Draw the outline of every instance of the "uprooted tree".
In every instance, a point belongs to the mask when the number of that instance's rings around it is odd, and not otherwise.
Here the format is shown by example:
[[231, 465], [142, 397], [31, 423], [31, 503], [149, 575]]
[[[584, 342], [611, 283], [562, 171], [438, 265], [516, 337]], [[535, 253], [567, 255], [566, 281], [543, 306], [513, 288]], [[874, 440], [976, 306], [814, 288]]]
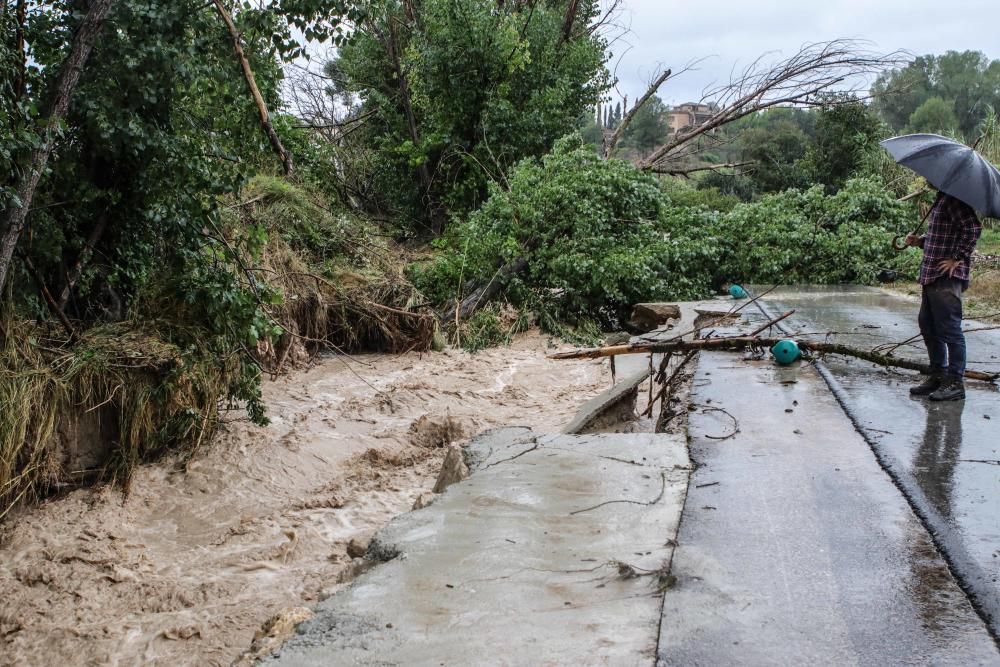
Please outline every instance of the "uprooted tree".
[[[763, 56], [746, 67], [727, 82], [709, 87], [703, 92], [703, 99], [711, 101], [715, 109], [706, 121], [680, 130], [639, 164], [639, 168], [657, 173], [685, 174], [685, 165], [694, 156], [705, 149], [704, 140], [710, 145], [720, 128], [757, 112], [780, 106], [819, 107], [853, 104], [859, 96], [865, 97], [871, 77], [901, 62], [902, 53], [879, 54], [870, 51], [865, 43], [843, 39], [805, 45], [792, 56], [769, 64]], [[649, 88], [654, 93], [667, 80], [660, 77]]]
[[[634, 166], [640, 171], [655, 174], [688, 175], [695, 172], [741, 166], [737, 163], [707, 165], [691, 163], [695, 157], [722, 140], [720, 129], [759, 111], [780, 106], [821, 106], [828, 109], [857, 103], [857, 98], [849, 93], [867, 86], [868, 78], [898, 61], [897, 54], [881, 55], [869, 52], [863, 43], [847, 40], [806, 45], [792, 56], [771, 64], [760, 58], [724, 84], [706, 89], [705, 98], [714, 100], [712, 115], [701, 124], [682, 129]], [[500, 290], [501, 285], [516, 284], [521, 275], [538, 275], [550, 269], [533, 265], [529, 257], [539, 245], [527, 245], [510, 251], [502, 263], [493, 267], [486, 279], [462, 285], [463, 298], [446, 309], [443, 320], [448, 321], [468, 317]], [[635, 106], [627, 111], [614, 132], [607, 136], [601, 151], [604, 159], [608, 160], [638, 114], [664, 84], [676, 76], [668, 69], [657, 76]], [[550, 286], [571, 294], [592, 282], [612, 279], [609, 273], [588, 274], [585, 270], [583, 279], [574, 284]], [[677, 257], [683, 238], [697, 244], [696, 240], [674, 228], [668, 256]], [[707, 282], [694, 269], [696, 265], [682, 261], [678, 268], [689, 280]], [[508, 176], [494, 190], [493, 196], [510, 199], [511, 180]], [[589, 252], [582, 266], [603, 264]], [[625, 232], [613, 218], [606, 222], [616, 230], [614, 236]], [[643, 257], [656, 243], [644, 243], [639, 256]], [[609, 293], [613, 302], [624, 296], [615, 288]], [[511, 213], [515, 219], [522, 214], [515, 206]], [[653, 290], [648, 298], [663, 290]], [[656, 270], [657, 275], [664, 276], [663, 270]], [[644, 282], [634, 278], [636, 286]], [[661, 257], [660, 263], [671, 261]]]

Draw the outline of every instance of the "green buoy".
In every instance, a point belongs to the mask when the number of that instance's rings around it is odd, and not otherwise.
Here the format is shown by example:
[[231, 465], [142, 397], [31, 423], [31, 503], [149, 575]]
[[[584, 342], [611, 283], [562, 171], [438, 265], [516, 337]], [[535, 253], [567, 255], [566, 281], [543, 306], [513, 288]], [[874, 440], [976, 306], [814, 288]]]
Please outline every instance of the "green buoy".
[[737, 284], [733, 284], [729, 289], [729, 294], [735, 299], [742, 299], [747, 297], [747, 293], [743, 287]]
[[779, 365], [788, 365], [796, 361], [801, 358], [801, 351], [795, 341], [788, 339], [784, 339], [776, 343], [771, 349], [771, 353]]

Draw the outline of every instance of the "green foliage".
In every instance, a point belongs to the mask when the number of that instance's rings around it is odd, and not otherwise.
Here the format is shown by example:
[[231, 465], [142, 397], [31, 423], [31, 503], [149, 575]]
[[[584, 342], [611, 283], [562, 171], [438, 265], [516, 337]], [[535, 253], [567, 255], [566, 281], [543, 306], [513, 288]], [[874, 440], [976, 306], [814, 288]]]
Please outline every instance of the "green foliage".
[[813, 182], [823, 184], [829, 194], [838, 191], [851, 178], [868, 163], [874, 153], [881, 150], [877, 142], [883, 136], [882, 124], [867, 105], [855, 99], [831, 99], [829, 104], [823, 106], [816, 121], [815, 138], [808, 148], [800, 166], [809, 176]]
[[768, 125], [761, 125], [744, 130], [740, 135], [741, 160], [754, 163], [747, 170], [756, 190], [760, 192], [775, 192], [805, 186], [807, 175], [799, 163], [806, 153], [809, 137], [791, 120], [780, 120]]
[[545, 312], [554, 320], [575, 323], [589, 318], [610, 326], [623, 316], [632, 303], [647, 298], [692, 297], [704, 294], [708, 286], [711, 238], [674, 237], [671, 232], [684, 226], [667, 212], [667, 202], [654, 178], [619, 160], [601, 161], [578, 136], [560, 140], [552, 152], [541, 160], [529, 159], [516, 166], [509, 178], [510, 190], [494, 187], [491, 199], [465, 223], [457, 226], [437, 245], [443, 252], [433, 264], [413, 270], [418, 285], [432, 298], [444, 302], [468, 281], [481, 284], [491, 280], [501, 266], [522, 257], [528, 259], [528, 270], [504, 285], [508, 298], [517, 307], [532, 307]]
[[653, 96], [638, 110], [624, 133], [622, 146], [633, 150], [644, 158], [656, 148], [663, 144], [666, 138], [667, 130], [666, 116], [667, 108], [659, 97]]
[[256, 176], [249, 181], [240, 193], [244, 200], [260, 204], [266, 211], [262, 221], [267, 227], [263, 230], [269, 235], [279, 236], [300, 256], [315, 267], [327, 260], [344, 257], [351, 258], [356, 254], [357, 245], [352, 236], [360, 236], [358, 229], [350, 230], [351, 222], [347, 215], [338, 215], [324, 208], [317, 202], [318, 198], [303, 187], [294, 185], [282, 178], [273, 176]]
[[573, 129], [582, 115], [593, 108], [606, 84], [605, 43], [601, 37], [583, 30], [598, 8], [582, 2], [578, 28], [565, 43], [561, 38], [565, 7], [557, 2], [499, 4], [491, 0], [426, 0], [419, 5], [419, 21], [410, 21], [397, 3], [372, 4], [369, 15], [343, 47], [334, 66], [342, 79], [335, 94], [349, 93], [361, 102], [360, 113], [372, 112], [376, 116], [351, 137], [351, 149], [345, 152], [346, 169], [364, 173], [369, 186], [362, 202], [369, 210], [389, 211], [417, 233], [440, 228], [445, 217], [475, 209], [487, 198], [487, 182], [502, 179], [502, 174], [523, 157], [544, 155], [556, 138]]
[[950, 103], [939, 97], [930, 97], [921, 104], [910, 116], [907, 126], [906, 131], [912, 133], [931, 133], [947, 135], [956, 133], [958, 126], [958, 120], [954, 111], [954, 104]]
[[905, 67], [887, 72], [880, 76], [871, 90], [875, 96], [875, 105], [882, 118], [896, 131], [902, 131], [911, 124], [911, 116], [931, 98], [940, 98], [950, 105], [956, 120], [954, 128], [967, 138], [972, 138], [990, 109], [1000, 107], [1000, 61], [991, 61], [983, 53], [975, 51], [949, 51], [942, 55], [925, 55], [917, 58]]
[[733, 197], [744, 202], [750, 202], [756, 198], [758, 194], [757, 185], [751, 176], [744, 173], [731, 173], [720, 171], [711, 171], [701, 176], [697, 183], [698, 189], [714, 190], [727, 197]]
[[473, 353], [483, 349], [505, 345], [509, 345], [515, 335], [526, 330], [530, 324], [526, 311], [518, 311], [508, 305], [504, 306], [491, 304], [487, 306], [475, 312], [463, 325], [460, 335], [459, 342], [466, 351]]
[[763, 197], [757, 203], [739, 205], [725, 216], [718, 218], [712, 234], [724, 245], [720, 250], [719, 276], [728, 281], [776, 284], [812, 283], [817, 284], [847, 282], [872, 283], [880, 269], [896, 269], [907, 275], [913, 275], [912, 255], [901, 255], [892, 250], [890, 243], [892, 236], [905, 232], [912, 223], [912, 212], [888, 193], [873, 179], [849, 180], [835, 196], [824, 195], [822, 186], [815, 186], [805, 191], [792, 190]]
[[592, 145], [599, 151], [603, 144], [604, 132], [602, 128], [590, 114], [586, 114], [578, 123], [577, 129], [585, 142]]
[[706, 186], [699, 182], [695, 188], [689, 181], [678, 178], [662, 180], [661, 186], [671, 207], [680, 208], [695, 208], [725, 213], [731, 210], [741, 202], [741, 198], [733, 194], [725, 193], [716, 187]]
[[501, 294], [517, 308], [538, 311], [540, 324], [553, 332], [572, 325], [617, 327], [631, 305], [641, 301], [703, 298], [726, 282], [818, 283], [873, 282], [880, 269], [891, 268], [912, 276], [912, 257], [893, 252], [889, 240], [910, 225], [908, 209], [872, 179], [851, 179], [835, 196], [826, 195], [822, 186], [765, 196], [757, 203], [741, 204], [714, 192], [671, 184], [659, 188], [655, 179], [618, 160], [602, 161], [577, 137], [560, 140], [549, 156], [524, 161], [511, 172], [509, 190], [494, 188], [490, 201], [436, 244], [441, 253], [432, 263], [411, 269], [417, 283], [435, 302], [451, 302], [467, 288], [500, 279], [500, 268], [524, 257], [528, 269], [504, 283]]
[[[252, 418], [264, 419], [259, 399], [259, 370], [247, 352], [276, 331], [262, 310], [276, 298], [245, 269], [258, 259], [268, 236], [262, 228], [249, 227], [227, 241], [218, 201], [237, 190], [247, 174], [275, 164], [248, 94], [226, 30], [211, 6], [190, 0], [166, 3], [147, 0], [117, 2], [81, 77], [48, 170], [34, 199], [30, 231], [21, 248], [31, 259], [51, 291], [60, 294], [70, 268], [79, 261], [83, 270], [64, 308], [81, 329], [104, 321], [148, 317], [174, 323], [162, 328], [170, 342], [186, 350], [193, 346], [241, 363], [239, 373], [227, 373], [226, 399], [248, 402]], [[4, 89], [0, 127], [0, 205], [6, 206], [10, 185], [23, 173], [40, 108], [45, 108], [80, 17], [81, 2], [65, 0], [52, 3], [30, 3], [25, 30], [30, 52], [23, 97], [9, 96], [17, 70], [17, 57], [0, 57], [0, 84]], [[258, 13], [248, 9], [235, 17], [244, 29], [245, 49], [267, 102], [275, 106], [281, 72], [274, 55], [283, 49], [271, 39], [298, 19], [278, 11]], [[11, 280], [12, 303], [19, 313], [45, 320], [52, 316], [26, 272], [19, 266]], [[7, 21], [3, 22], [3, 50], [10, 44]]]

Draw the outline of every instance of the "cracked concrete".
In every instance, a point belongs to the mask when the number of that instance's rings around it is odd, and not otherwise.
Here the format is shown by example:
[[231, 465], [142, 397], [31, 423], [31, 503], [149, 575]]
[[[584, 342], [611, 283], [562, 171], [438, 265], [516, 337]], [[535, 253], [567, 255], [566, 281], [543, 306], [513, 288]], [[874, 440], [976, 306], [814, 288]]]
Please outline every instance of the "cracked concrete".
[[650, 434], [538, 435], [519, 427], [487, 432], [467, 447], [473, 474], [468, 480], [451, 487], [430, 507], [399, 517], [377, 535], [368, 554], [393, 559], [363, 575], [350, 586], [319, 605], [315, 618], [301, 626], [298, 633], [268, 665], [378, 664], [435, 665], [649, 665], [655, 660], [662, 596], [661, 573], [670, 562], [690, 467], [683, 438]]

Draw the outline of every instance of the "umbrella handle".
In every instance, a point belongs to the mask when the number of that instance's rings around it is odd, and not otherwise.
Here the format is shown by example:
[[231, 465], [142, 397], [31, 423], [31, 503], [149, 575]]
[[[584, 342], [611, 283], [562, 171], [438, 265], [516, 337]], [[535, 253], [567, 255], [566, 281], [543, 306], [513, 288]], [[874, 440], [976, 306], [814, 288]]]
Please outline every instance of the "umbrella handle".
[[[915, 235], [918, 234], [923, 227], [928, 218], [938, 203], [936, 202], [922, 217], [919, 223], [911, 233]], [[905, 235], [896, 235], [892, 241], [892, 247], [899, 252], [905, 251], [908, 246], [904, 243], [906, 242], [900, 243], [900, 239], [905, 239]]]

